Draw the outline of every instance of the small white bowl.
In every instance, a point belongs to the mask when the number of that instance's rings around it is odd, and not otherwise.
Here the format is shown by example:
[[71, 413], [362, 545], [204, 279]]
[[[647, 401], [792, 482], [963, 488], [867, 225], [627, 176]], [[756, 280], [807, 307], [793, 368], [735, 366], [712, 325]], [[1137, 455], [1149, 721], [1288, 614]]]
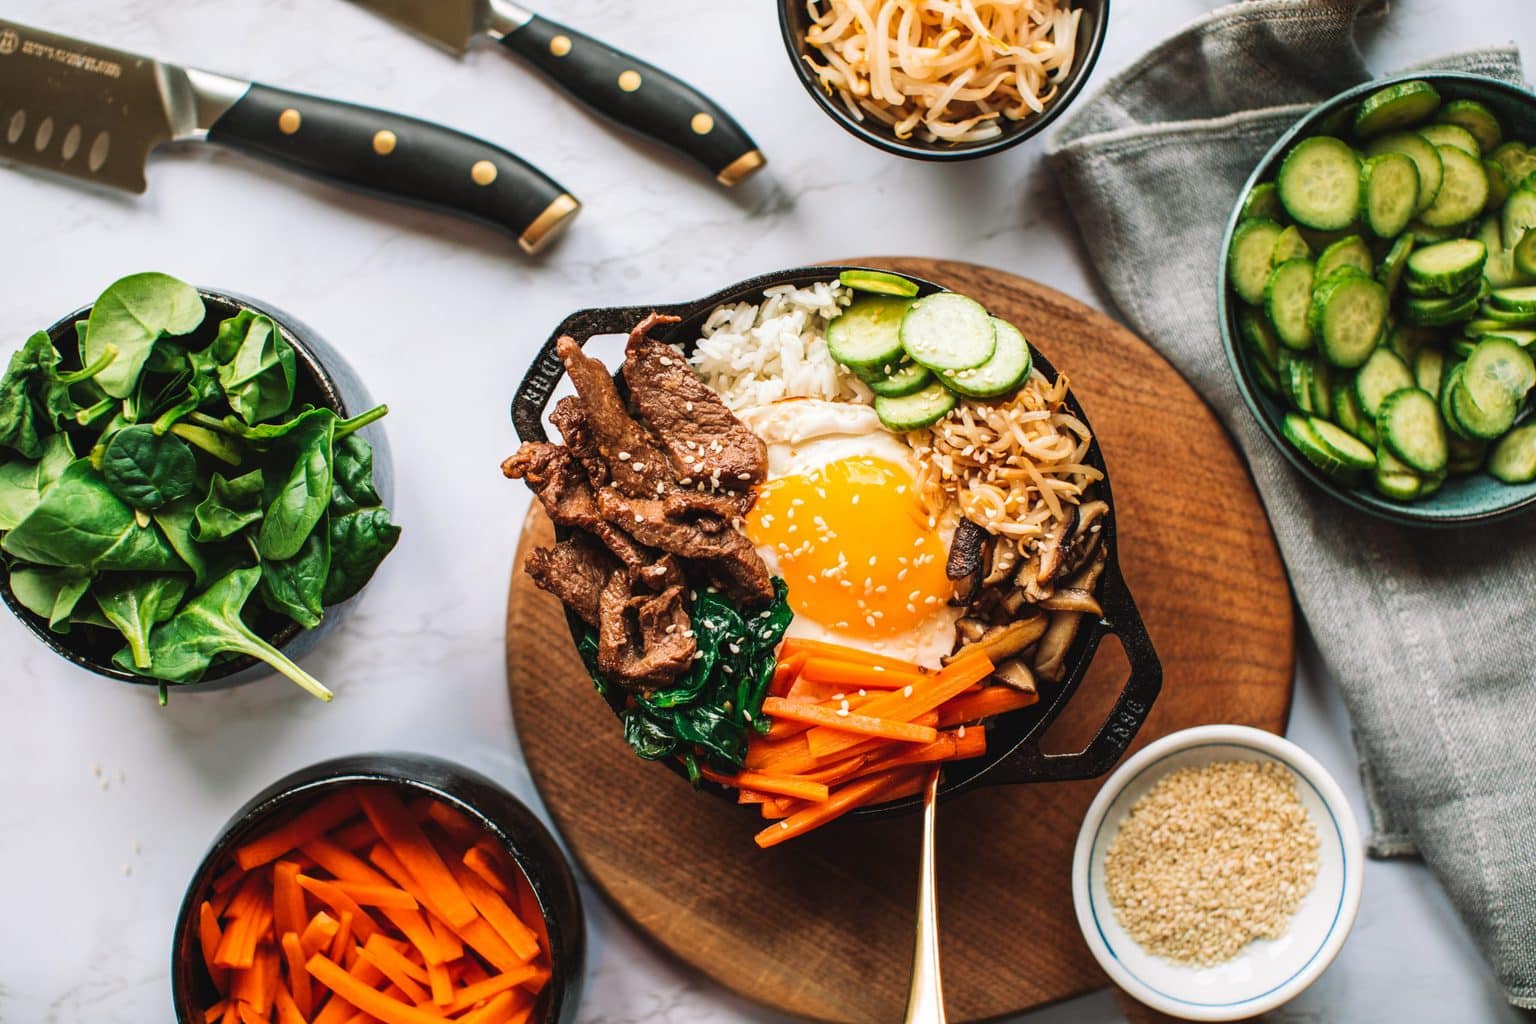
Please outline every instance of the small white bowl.
[[[1354, 816], [1340, 787], [1315, 759], [1285, 738], [1244, 726], [1214, 725], [1185, 729], [1155, 741], [1122, 764], [1106, 781], [1086, 814], [1076, 845], [1072, 873], [1072, 889], [1078, 921], [1092, 954], [1115, 984], [1143, 1003], [1171, 1016], [1198, 1021], [1231, 1021], [1262, 1014], [1284, 1004], [1308, 987], [1333, 961], [1351, 929], [1359, 907], [1363, 878], [1363, 853]], [[1280, 940], [1254, 940], [1232, 960], [1212, 967], [1185, 966], [1159, 957], [1140, 947], [1119, 924], [1105, 888], [1104, 853], [1135, 802], [1171, 770], [1233, 760], [1274, 761], [1288, 767], [1296, 778], [1298, 794], [1319, 835], [1319, 868], [1316, 880]]]

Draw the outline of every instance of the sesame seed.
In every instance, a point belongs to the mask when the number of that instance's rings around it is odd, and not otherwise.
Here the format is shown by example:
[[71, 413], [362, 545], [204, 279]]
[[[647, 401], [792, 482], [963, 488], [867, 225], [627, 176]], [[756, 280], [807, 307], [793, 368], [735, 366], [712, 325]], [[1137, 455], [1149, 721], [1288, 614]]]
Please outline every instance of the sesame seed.
[[913, 686], [907, 685], [902, 692], [903, 699], [912, 697], [914, 690]]
[[630, 453], [626, 451], [619, 451], [618, 454], [618, 458], [622, 461], [628, 461], [631, 457]]

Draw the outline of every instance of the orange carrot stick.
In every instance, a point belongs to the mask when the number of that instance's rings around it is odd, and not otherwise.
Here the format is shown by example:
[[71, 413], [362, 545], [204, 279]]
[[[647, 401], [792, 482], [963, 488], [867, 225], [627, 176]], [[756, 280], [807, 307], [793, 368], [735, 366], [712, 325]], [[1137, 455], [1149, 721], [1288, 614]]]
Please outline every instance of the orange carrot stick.
[[759, 792], [788, 796], [813, 802], [823, 802], [828, 796], [827, 787], [820, 783], [793, 777], [757, 772], [743, 771], [734, 776], [725, 776], [704, 768], [703, 776], [721, 784]]
[[300, 874], [297, 879], [298, 885], [324, 903], [335, 913], [342, 926], [337, 938], [344, 933], [349, 937], [354, 930], [363, 941], [380, 929], [378, 923], [351, 898], [334, 883]]
[[516, 993], [508, 991], [494, 996], [481, 1008], [458, 1019], [459, 1024], [505, 1024], [514, 1010], [514, 1004], [518, 997]]
[[492, 977], [482, 982], [464, 987], [457, 992], [447, 1010], [451, 1015], [468, 1009], [479, 1002], [516, 987], [536, 977], [543, 969], [529, 965], [519, 971], [507, 972]]
[[518, 958], [525, 961], [537, 956], [540, 950], [538, 941], [534, 934], [503, 899], [499, 894], [460, 862], [451, 862], [455, 870], [456, 878], [485, 922], [494, 930]]
[[812, 655], [826, 655], [848, 662], [871, 665], [881, 665], [889, 670], [904, 671], [915, 671], [918, 667], [909, 662], [856, 648], [810, 639], [796, 637], [785, 640], [780, 653], [785, 656], [802, 652]]
[[339, 922], [325, 911], [320, 911], [313, 917], [300, 935], [300, 943], [306, 960], [322, 949], [328, 949], [330, 943], [334, 938], [339, 929]]
[[443, 1007], [447, 1007], [452, 1004], [454, 997], [454, 991], [452, 978], [446, 966], [439, 964], [428, 965], [427, 971], [433, 1004]]
[[[361, 950], [360, 957], [369, 961], [385, 975], [402, 993], [410, 1002], [420, 1004], [428, 998], [429, 993], [409, 975], [404, 968], [415, 968], [410, 962], [392, 951], [378, 944], [378, 937], [376, 936]], [[390, 958], [392, 953], [397, 960]]]
[[399, 1002], [376, 990], [325, 957], [318, 954], [307, 963], [306, 968], [313, 977], [346, 1003], [386, 1024], [442, 1024], [442, 1019], [438, 1014]]
[[[325, 839], [318, 839], [304, 845], [303, 851], [340, 881], [373, 886], [389, 886], [390, 879], [342, 847]], [[429, 925], [418, 911], [381, 908], [383, 915], [430, 961], [441, 962], [456, 958], [462, 951], [453, 952], [453, 946], [448, 947], [451, 955], [443, 955]]]
[[[368, 940], [364, 950], [382, 963], [376, 964], [393, 981], [403, 989], [409, 989], [406, 985], [395, 979], [396, 974], [403, 977], [418, 987], [429, 983], [429, 976], [426, 968], [415, 963], [381, 936], [376, 936]], [[383, 968], [386, 963], [389, 969]]]
[[464, 852], [462, 863], [476, 874], [500, 896], [509, 898], [514, 894], [502, 878], [497, 866], [492, 857], [482, 846], [476, 844]]
[[235, 854], [238, 865], [247, 871], [278, 858], [308, 841], [324, 834], [356, 814], [358, 807], [353, 790], [347, 789], [329, 796], [297, 815], [285, 824], [239, 847]]
[[759, 832], [754, 838], [758, 846], [768, 848], [804, 834], [839, 817], [876, 798], [884, 791], [906, 780], [895, 771], [856, 781], [840, 788], [824, 803], [811, 806], [799, 811]]
[[231, 999], [225, 1005], [225, 1009], [221, 1020], [221, 1024], [239, 1024], [239, 1008], [237, 1003]]
[[797, 653], [780, 659], [776, 664], [774, 675], [768, 690], [768, 694], [774, 696], [785, 696], [798, 675], [807, 658], [806, 653]]
[[221, 944], [222, 934], [214, 911], [209, 901], [203, 901], [199, 908], [199, 942], [205, 966], [217, 990], [222, 993], [228, 992], [228, 978], [227, 969], [215, 963], [215, 957]]
[[484, 835], [484, 830], [460, 811], [437, 799], [432, 799], [426, 815], [454, 840], [461, 847], [471, 846]]
[[[814, 705], [807, 705], [784, 699], [769, 697], [763, 701], [763, 712], [774, 717], [811, 723], [817, 727], [806, 735], [811, 754], [817, 754], [817, 730], [822, 729], [855, 736], [871, 736], [911, 743], [931, 743], [936, 737], [936, 730], [930, 727], [910, 724], [908, 720], [891, 720], [864, 713], [858, 713]], [[864, 707], [866, 711], [873, 706], [872, 702]]]
[[456, 927], [464, 927], [477, 917], [473, 906], [435, 850], [394, 793], [380, 787], [368, 787], [358, 790], [357, 798], [367, 816], [391, 850], [412, 875], [431, 896], [431, 902], [446, 922]]
[[298, 886], [296, 880], [300, 872], [298, 863], [287, 860], [280, 860], [275, 863], [273, 871], [273, 898], [274, 926], [278, 935], [291, 931], [296, 932], [300, 931], [308, 917], [303, 891]]
[[[930, 712], [991, 673], [993, 665], [984, 654], [962, 655], [932, 678], [925, 686], [906, 688], [881, 695], [861, 708], [860, 715], [896, 722], [910, 722]], [[805, 739], [810, 753], [820, 758], [844, 751], [860, 740], [856, 734], [826, 729], [819, 726], [807, 732]]]
[[238, 1004], [238, 1013], [240, 1024], [270, 1024], [270, 1011], [266, 1014], [260, 1014], [253, 1008], [251, 1004], [242, 1002]]
[[339, 929], [330, 946], [329, 952], [331, 959], [342, 963], [346, 953], [353, 946], [352, 938], [357, 917], [352, 910], [341, 910], [340, 915]]
[[237, 919], [233, 925], [224, 932], [219, 951], [215, 958], [217, 964], [231, 968], [248, 969], [253, 965], [256, 946], [271, 926], [272, 912], [268, 904], [259, 904], [249, 914]]
[[[358, 1008], [345, 999], [333, 994], [323, 1009], [314, 1019], [312, 1024], [339, 1024], [353, 1020], [358, 1012]], [[338, 967], [348, 977], [358, 984], [379, 995], [376, 990], [384, 977], [373, 964], [360, 959], [356, 965], [348, 970]], [[306, 971], [313, 978], [313, 973], [310, 969], [310, 962], [306, 962]], [[323, 959], [323, 953], [316, 956]]]
[[293, 1001], [300, 1014], [307, 1017], [312, 1010], [311, 993], [308, 976], [304, 969], [306, 958], [300, 937], [296, 932], [289, 931], [282, 934], [280, 944], [288, 969], [289, 987]]
[[951, 700], [939, 708], [941, 727], [948, 728], [964, 723], [976, 721], [1033, 705], [1039, 701], [1039, 695], [1004, 685], [994, 685], [985, 688], [974, 694], [968, 694]]
[[860, 688], [886, 690], [900, 689], [908, 685], [921, 686], [931, 677], [911, 665], [905, 670], [895, 669], [879, 664], [862, 664], [829, 656], [820, 655], [809, 657], [801, 670], [800, 680], [831, 684], [853, 689]]
[[[307, 1015], [299, 1008], [297, 998], [286, 988], [281, 986], [276, 990], [275, 1003], [278, 1024], [307, 1024]], [[303, 972], [301, 964], [300, 975], [304, 979], [306, 991], [308, 990], [308, 977], [307, 972]]]
[[391, 886], [339, 881], [332, 883], [361, 906], [370, 906], [389, 909], [412, 910], [417, 909], [419, 905], [415, 899], [401, 889]]
[[222, 999], [216, 1003], [204, 1012], [204, 1020], [205, 1024], [213, 1024], [213, 1022], [222, 1017], [229, 1005], [227, 999]]

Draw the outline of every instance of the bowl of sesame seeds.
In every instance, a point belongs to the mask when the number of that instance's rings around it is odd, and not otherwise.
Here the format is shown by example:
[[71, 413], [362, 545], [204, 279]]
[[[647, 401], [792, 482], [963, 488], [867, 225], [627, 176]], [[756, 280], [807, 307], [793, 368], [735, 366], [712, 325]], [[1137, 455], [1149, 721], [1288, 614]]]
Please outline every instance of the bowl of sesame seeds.
[[1363, 855], [1357, 825], [1341, 788], [1314, 758], [1285, 738], [1243, 726], [1213, 725], [1182, 730], [1154, 742], [1125, 762], [1104, 784], [1083, 822], [1075, 852], [1072, 879], [1077, 918], [1090, 949], [1111, 980], [1136, 999], [1166, 1014], [1189, 1020], [1224, 1021], [1252, 1017], [1287, 1003], [1320, 976], [1343, 946], [1358, 911], [1363, 878]]

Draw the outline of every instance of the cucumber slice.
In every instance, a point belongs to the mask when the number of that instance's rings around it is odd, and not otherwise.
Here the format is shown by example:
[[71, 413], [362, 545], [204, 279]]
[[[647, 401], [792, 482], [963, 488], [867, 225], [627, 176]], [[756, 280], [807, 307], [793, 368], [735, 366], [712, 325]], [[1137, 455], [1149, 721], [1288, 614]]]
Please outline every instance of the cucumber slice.
[[1452, 146], [1481, 161], [1483, 151], [1476, 139], [1471, 133], [1461, 126], [1452, 124], [1435, 124], [1421, 127], [1418, 133], [1437, 146]]
[[1433, 202], [1441, 188], [1443, 177], [1443, 163], [1434, 145], [1415, 132], [1397, 132], [1375, 140], [1367, 149], [1367, 155], [1373, 157], [1389, 152], [1399, 152], [1413, 160], [1419, 175], [1419, 191], [1415, 214], [1422, 214]]
[[918, 285], [905, 277], [881, 271], [856, 269], [840, 272], [839, 279], [841, 284], [849, 288], [866, 293], [907, 298], [915, 297], [919, 290]]
[[1441, 159], [1443, 170], [1442, 184], [1432, 204], [1418, 216], [1425, 225], [1432, 228], [1440, 228], [1463, 224], [1482, 213], [1487, 203], [1489, 188], [1487, 177], [1479, 158], [1453, 146], [1437, 146], [1436, 150]]
[[1408, 259], [1406, 269], [1410, 290], [1420, 294], [1447, 296], [1454, 295], [1481, 277], [1487, 256], [1487, 250], [1483, 242], [1473, 239], [1457, 239], [1417, 248]]
[[1500, 213], [1500, 223], [1503, 246], [1512, 249], [1524, 238], [1529, 229], [1536, 226], [1536, 191], [1522, 186], [1512, 191]]
[[1327, 412], [1326, 408], [1321, 409], [1316, 406], [1317, 389], [1315, 385], [1317, 364], [1311, 356], [1286, 352], [1282, 357], [1279, 372], [1281, 389], [1292, 406], [1302, 412], [1310, 414]]
[[1390, 306], [1386, 289], [1371, 277], [1346, 270], [1326, 280], [1315, 290], [1309, 308], [1308, 325], [1322, 356], [1333, 365], [1350, 368], [1362, 365], [1375, 349], [1384, 331]]
[[1290, 259], [1311, 257], [1313, 251], [1296, 226], [1292, 225], [1285, 228], [1277, 238], [1271, 254], [1271, 265], [1276, 266]]
[[1352, 382], [1336, 386], [1332, 398], [1332, 409], [1334, 421], [1340, 426], [1369, 446], [1375, 448], [1378, 442], [1378, 436], [1373, 418], [1365, 415], [1359, 404]]
[[1361, 203], [1361, 174], [1359, 158], [1350, 146], [1336, 138], [1319, 136], [1306, 139], [1291, 149], [1277, 175], [1278, 195], [1288, 214], [1299, 223], [1318, 230], [1337, 230], [1351, 225], [1359, 215]]
[[1258, 362], [1273, 370], [1278, 368], [1280, 342], [1272, 326], [1264, 314], [1250, 307], [1241, 307], [1238, 314], [1238, 322], [1239, 334], [1245, 343], [1248, 350]]
[[883, 371], [883, 367], [899, 365], [903, 356], [900, 328], [912, 303], [910, 299], [871, 295], [858, 298], [828, 324], [826, 335], [828, 349], [833, 358], [856, 371]]
[[1421, 326], [1443, 326], [1468, 320], [1478, 313], [1480, 300], [1482, 296], [1481, 281], [1450, 297], [1421, 297], [1411, 296], [1402, 302], [1400, 312], [1404, 322]]
[[1414, 247], [1414, 237], [1407, 233], [1397, 236], [1376, 271], [1376, 276], [1386, 289], [1390, 298], [1396, 295], [1405, 268], [1406, 262]]
[[1485, 392], [1482, 403], [1473, 399], [1468, 383], [1465, 362], [1453, 372], [1454, 378], [1447, 381], [1448, 390], [1447, 403], [1451, 415], [1446, 422], [1454, 422], [1460, 433], [1469, 438], [1488, 440], [1496, 440], [1512, 427], [1518, 415], [1519, 406], [1509, 392], [1484, 385]]
[[1414, 470], [1427, 474], [1436, 474], [1445, 471], [1449, 457], [1445, 425], [1435, 400], [1416, 387], [1408, 387], [1393, 393], [1384, 400], [1377, 418], [1377, 424], [1384, 447]]
[[1242, 300], [1256, 306], [1264, 302], [1265, 285], [1273, 269], [1272, 256], [1278, 240], [1284, 229], [1274, 220], [1259, 218], [1242, 221], [1235, 230], [1228, 255], [1228, 277], [1234, 289]]
[[1490, 474], [1500, 481], [1510, 484], [1522, 484], [1536, 481], [1536, 422], [1531, 422], [1510, 431], [1495, 444], [1487, 461], [1487, 467]]
[[1503, 138], [1503, 130], [1499, 121], [1489, 108], [1478, 101], [1466, 99], [1457, 99], [1443, 105], [1434, 119], [1440, 123], [1457, 125], [1472, 134], [1482, 153], [1491, 153], [1499, 147]]
[[1394, 392], [1415, 386], [1414, 375], [1402, 358], [1388, 348], [1378, 348], [1358, 371], [1353, 382], [1362, 412], [1373, 419], [1377, 417], [1386, 398]]
[[1514, 269], [1520, 274], [1529, 277], [1536, 278], [1536, 232], [1527, 231], [1514, 247], [1511, 255]]
[[1524, 286], [1491, 290], [1488, 297], [1490, 305], [1495, 309], [1517, 314], [1536, 314], [1536, 286]]
[[1452, 432], [1447, 434], [1449, 457], [1447, 473], [1452, 476], [1463, 476], [1472, 474], [1482, 469], [1487, 457], [1489, 445], [1487, 441], [1463, 438]]
[[1252, 371], [1261, 389], [1279, 398], [1283, 399], [1287, 397], [1282, 387], [1276, 370], [1261, 361], [1254, 361], [1251, 365]]
[[1536, 383], [1536, 363], [1527, 351], [1514, 342], [1502, 339], [1485, 337], [1467, 359], [1464, 382], [1471, 398], [1482, 408], [1500, 403], [1495, 391], [1502, 390], [1519, 406]]
[[1358, 470], [1374, 469], [1377, 461], [1375, 452], [1356, 437], [1330, 422], [1314, 416], [1307, 422], [1318, 442], [1348, 468]]
[[1282, 264], [1273, 270], [1266, 285], [1264, 299], [1266, 311], [1282, 343], [1293, 350], [1304, 351], [1314, 347], [1313, 335], [1308, 324], [1308, 312], [1312, 299], [1314, 272], [1313, 264], [1307, 259], [1295, 259]]
[[975, 398], [991, 398], [1015, 392], [1030, 372], [1032, 365], [1032, 354], [1026, 339], [1013, 324], [993, 317], [996, 344], [992, 356], [980, 366], [970, 370], [944, 371], [941, 375], [942, 382], [957, 393]]
[[1431, 396], [1437, 396], [1441, 394], [1445, 371], [1446, 359], [1444, 352], [1434, 347], [1424, 347], [1417, 352], [1413, 361], [1413, 373], [1417, 386]]
[[1466, 237], [1471, 234], [1468, 224], [1459, 224], [1446, 227], [1430, 227], [1420, 220], [1415, 220], [1408, 226], [1407, 231], [1412, 234], [1416, 242], [1422, 244], [1432, 244], [1453, 239]]
[[981, 305], [970, 298], [951, 292], [941, 292], [916, 300], [901, 321], [900, 332], [901, 343], [912, 359], [934, 371], [968, 369], [980, 366], [991, 358], [996, 346], [996, 333], [992, 319]]
[[1323, 443], [1313, 428], [1314, 419], [1295, 413], [1287, 413], [1282, 422], [1281, 429], [1282, 435], [1313, 465], [1326, 475], [1342, 483], [1351, 484], [1358, 482], [1361, 474], [1359, 469], [1345, 464], [1335, 453], [1333, 449]]
[[1526, 349], [1531, 349], [1536, 343], [1536, 330], [1511, 329], [1501, 325], [1498, 329], [1482, 332], [1482, 337], [1486, 339], [1503, 339]]
[[1433, 86], [1424, 81], [1408, 81], [1392, 85], [1373, 94], [1362, 101], [1354, 123], [1354, 132], [1357, 137], [1367, 138], [1415, 125], [1433, 116], [1440, 106], [1440, 96]]
[[1455, 359], [1464, 361], [1469, 357], [1477, 345], [1476, 341], [1466, 338], [1460, 338], [1452, 341], [1450, 345], [1449, 356]]
[[893, 368], [889, 374], [884, 373], [865, 379], [874, 394], [889, 397], [899, 397], [910, 394], [924, 387], [933, 380], [933, 374], [926, 368], [912, 362], [907, 362]]
[[1316, 416], [1326, 419], [1330, 416], [1336, 371], [1331, 365], [1320, 359], [1313, 359], [1313, 368], [1311, 406]]
[[950, 412], [957, 404], [956, 395], [936, 381], [919, 390], [904, 396], [875, 396], [874, 407], [884, 427], [894, 432], [905, 432], [931, 426]]
[[[1507, 329], [1519, 329], [1536, 325], [1536, 314], [1509, 310], [1487, 301], [1482, 303], [1477, 313], [1478, 319], [1494, 323]], [[1506, 292], [1511, 289], [1499, 289]]]
[[1390, 349], [1401, 357], [1411, 366], [1419, 351], [1427, 347], [1438, 347], [1441, 340], [1439, 333], [1434, 329], [1418, 327], [1410, 324], [1396, 324], [1388, 332], [1386, 342]]
[[1438, 405], [1451, 436], [1466, 440], [1476, 440], [1474, 436], [1461, 422], [1457, 414], [1455, 398], [1460, 391], [1464, 372], [1464, 362], [1450, 363], [1443, 377], [1441, 389], [1438, 396]]
[[1315, 275], [1318, 281], [1322, 281], [1329, 277], [1334, 271], [1343, 267], [1352, 267], [1370, 276], [1374, 270], [1374, 262], [1369, 249], [1360, 235], [1349, 235], [1335, 242], [1326, 248], [1316, 260]]
[[1385, 447], [1381, 446], [1377, 454], [1378, 459], [1372, 482], [1376, 490], [1385, 497], [1399, 501], [1412, 501], [1424, 495], [1425, 478], [1391, 454]]
[[1241, 214], [1242, 219], [1260, 218], [1278, 220], [1285, 216], [1284, 209], [1279, 200], [1276, 185], [1271, 182], [1264, 182], [1254, 187], [1245, 199]]
[[1379, 237], [1388, 238], [1400, 234], [1418, 210], [1419, 176], [1417, 166], [1409, 156], [1398, 152], [1386, 152], [1366, 160], [1362, 168], [1362, 185], [1364, 197], [1364, 221], [1371, 231]]
[[1510, 184], [1513, 188], [1536, 169], [1536, 153], [1532, 153], [1526, 145], [1517, 141], [1509, 141], [1495, 148], [1489, 157], [1501, 165]]
[[1513, 187], [1501, 165], [1491, 160], [1484, 158], [1482, 164], [1489, 183], [1489, 196], [1485, 207], [1486, 211], [1497, 211], [1504, 203]]

